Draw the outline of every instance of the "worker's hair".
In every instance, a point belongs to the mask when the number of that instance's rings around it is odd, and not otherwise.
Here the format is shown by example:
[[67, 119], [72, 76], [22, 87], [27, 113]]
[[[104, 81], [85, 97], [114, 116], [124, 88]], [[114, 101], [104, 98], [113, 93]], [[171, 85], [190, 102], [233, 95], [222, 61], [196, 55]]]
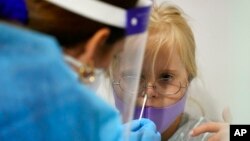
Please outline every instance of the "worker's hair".
[[[50, 3], [43, 0], [26, 0], [29, 9], [29, 13], [30, 21], [29, 26], [34, 29], [43, 32], [47, 33], [56, 37], [61, 44], [65, 47], [74, 44], [81, 42], [79, 41], [87, 40], [98, 30], [104, 27], [108, 27], [112, 32], [106, 42], [111, 44], [123, 37], [125, 33], [124, 29], [122, 29], [111, 26], [106, 25], [81, 16], [66, 10]], [[138, 0], [99, 0], [125, 9], [134, 7]], [[53, 11], [49, 10], [53, 8]], [[44, 13], [44, 15], [41, 14]], [[95, 9], [98, 10], [100, 9]]]

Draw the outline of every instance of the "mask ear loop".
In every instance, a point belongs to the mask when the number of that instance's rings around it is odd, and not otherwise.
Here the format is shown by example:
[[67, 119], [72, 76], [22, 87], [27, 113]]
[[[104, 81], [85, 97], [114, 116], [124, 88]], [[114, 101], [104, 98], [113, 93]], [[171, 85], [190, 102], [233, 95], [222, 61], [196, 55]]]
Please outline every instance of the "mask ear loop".
[[95, 80], [94, 62], [93, 61], [89, 61], [89, 63], [84, 63], [84, 64], [80, 62], [72, 57], [67, 55], [64, 55], [64, 59], [69, 63], [76, 67], [78, 69], [78, 73], [80, 77], [80, 81], [81, 79], [84, 83], [89, 84], [94, 82]]

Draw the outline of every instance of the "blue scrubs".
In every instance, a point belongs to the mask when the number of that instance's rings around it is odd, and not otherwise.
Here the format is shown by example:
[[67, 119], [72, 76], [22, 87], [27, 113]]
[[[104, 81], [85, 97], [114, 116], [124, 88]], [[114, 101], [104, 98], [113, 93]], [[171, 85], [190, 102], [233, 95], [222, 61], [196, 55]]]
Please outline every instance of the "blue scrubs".
[[62, 52], [59, 47], [59, 45], [54, 38], [43, 34], [14, 27], [0, 22], [0, 141], [117, 141], [121, 140], [122, 128], [121, 121], [116, 111], [87, 88], [77, 81], [72, 75], [72, 71], [67, 64], [63, 61]]

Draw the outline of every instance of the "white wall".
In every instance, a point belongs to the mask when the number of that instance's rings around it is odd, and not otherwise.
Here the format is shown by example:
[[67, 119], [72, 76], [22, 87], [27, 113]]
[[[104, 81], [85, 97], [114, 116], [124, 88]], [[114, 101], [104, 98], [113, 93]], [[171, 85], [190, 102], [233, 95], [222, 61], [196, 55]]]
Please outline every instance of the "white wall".
[[245, 124], [247, 123], [250, 124], [250, 0], [244, 0], [238, 1], [234, 0], [230, 0], [231, 3], [230, 8], [230, 35], [230, 44], [232, 48], [231, 56], [233, 56], [231, 60], [233, 65], [232, 69], [234, 74], [233, 75], [234, 80], [232, 89], [232, 108], [234, 116], [234, 123]]
[[[250, 48], [249, 44], [250, 38], [249, 34], [250, 32], [250, 10], [247, 10], [250, 8], [248, 0], [243, 0], [239, 1], [235, 0], [227, 1], [229, 0], [171, 0], [170, 2], [175, 4], [182, 8], [186, 14], [190, 16], [189, 22], [194, 32], [197, 45], [197, 59], [199, 70], [199, 77], [202, 81], [206, 91], [205, 94], [211, 96], [213, 101], [210, 104], [218, 108], [218, 113], [215, 113], [220, 116], [223, 108], [229, 105], [233, 116], [233, 123], [250, 123], [250, 56]], [[157, 4], [168, 0], [156, 0]]]

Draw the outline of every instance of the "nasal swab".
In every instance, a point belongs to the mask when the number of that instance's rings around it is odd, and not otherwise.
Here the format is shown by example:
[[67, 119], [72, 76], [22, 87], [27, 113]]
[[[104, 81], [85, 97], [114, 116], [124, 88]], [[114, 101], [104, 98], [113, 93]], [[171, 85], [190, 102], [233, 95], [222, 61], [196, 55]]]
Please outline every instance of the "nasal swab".
[[139, 121], [141, 119], [144, 111], [145, 106], [147, 99], [147, 94], [145, 94], [142, 107], [139, 118]]

